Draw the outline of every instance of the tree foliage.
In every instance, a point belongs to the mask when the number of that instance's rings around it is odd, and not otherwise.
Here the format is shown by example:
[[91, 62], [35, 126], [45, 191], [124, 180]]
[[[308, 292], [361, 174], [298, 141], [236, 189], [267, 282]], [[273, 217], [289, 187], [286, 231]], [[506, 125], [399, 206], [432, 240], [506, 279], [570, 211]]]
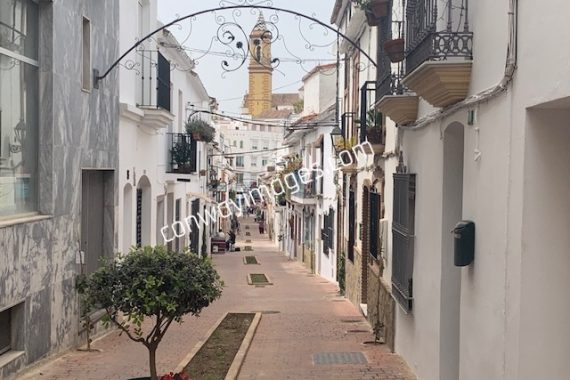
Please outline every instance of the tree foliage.
[[[105, 309], [107, 313], [107, 320], [117, 326], [132, 340], [146, 346], [149, 351], [151, 379], [157, 379], [155, 356], [157, 347], [173, 321], [181, 322], [183, 316], [188, 314], [196, 316], [221, 295], [223, 284], [218, 274], [208, 259], [204, 259], [194, 254], [169, 252], [164, 246], [138, 248], [117, 260], [104, 263], [100, 269], [84, 279], [79, 288], [91, 309]], [[153, 323], [150, 331], [143, 331], [143, 323], [146, 318], [153, 318]]]

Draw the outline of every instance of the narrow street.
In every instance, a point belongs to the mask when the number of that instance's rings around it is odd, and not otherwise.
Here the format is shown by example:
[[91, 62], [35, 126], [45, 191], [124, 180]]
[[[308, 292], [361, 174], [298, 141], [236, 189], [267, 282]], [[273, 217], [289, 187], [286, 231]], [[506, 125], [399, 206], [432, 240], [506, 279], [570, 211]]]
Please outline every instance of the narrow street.
[[[271, 245], [266, 235], [260, 236], [256, 225], [251, 218], [242, 220], [237, 245], [242, 251], [214, 256], [214, 262], [225, 283], [224, 295], [197, 318], [186, 317], [182, 325], [172, 325], [158, 350], [158, 369], [162, 372], [173, 370], [226, 311], [239, 312], [262, 311], [263, 316], [240, 372], [239, 379], [373, 379], [410, 380], [415, 378], [397, 355], [391, 354], [385, 346], [376, 346], [363, 343], [374, 339], [369, 325], [348, 300], [338, 296], [337, 286], [311, 274], [299, 263], [289, 261]], [[102, 351], [91, 353], [71, 351], [56, 359], [33, 369], [20, 378], [25, 379], [44, 379], [121, 380], [147, 374], [147, 357], [145, 348], [114, 331], [96, 341], [93, 346]], [[314, 364], [313, 354], [335, 352], [362, 352], [369, 364]], [[262, 287], [248, 286], [247, 273], [265, 273], [274, 285]], [[243, 260], [244, 255], [255, 255], [261, 265], [244, 265]], [[245, 245], [252, 245], [253, 252], [243, 252]]]

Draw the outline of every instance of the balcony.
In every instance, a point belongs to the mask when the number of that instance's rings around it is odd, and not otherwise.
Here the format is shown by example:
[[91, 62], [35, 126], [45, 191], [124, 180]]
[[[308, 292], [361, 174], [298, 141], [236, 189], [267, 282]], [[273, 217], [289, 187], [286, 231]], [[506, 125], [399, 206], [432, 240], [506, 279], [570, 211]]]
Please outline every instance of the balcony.
[[294, 172], [296, 181], [298, 185], [298, 190], [290, 189], [290, 198], [292, 202], [305, 205], [315, 205], [317, 200], [316, 194], [316, 190], [317, 182], [314, 174], [309, 182], [306, 177], [304, 179], [306, 184], [301, 180], [301, 176], [299, 171]]
[[139, 95], [137, 107], [143, 112], [142, 124], [155, 130], [159, 130], [167, 128], [174, 121], [174, 116], [171, 112], [171, 80], [170, 76], [171, 72], [170, 62], [164, 56], [158, 52], [152, 51], [140, 51], [141, 59]]
[[169, 158], [166, 172], [169, 174], [174, 174], [175, 176], [182, 175], [196, 174], [197, 168], [197, 142], [193, 140], [190, 134], [178, 133], [167, 133], [168, 154]]
[[[407, 43], [405, 63], [405, 75], [403, 82], [406, 86], [433, 106], [442, 108], [449, 106], [465, 99], [468, 93], [470, 83], [473, 53], [473, 33], [469, 31], [468, 0], [446, 0], [445, 15], [438, 14], [438, 2], [431, 0], [419, 0], [412, 2], [408, 2], [406, 13], [406, 37]], [[441, 19], [446, 23], [441, 25]]]
[[387, 116], [396, 123], [402, 125], [408, 124], [415, 121], [418, 113], [419, 97], [415, 94], [410, 92], [408, 88], [402, 83], [402, 75], [398, 74], [389, 74], [380, 81], [377, 88], [377, 99], [379, 99], [376, 105], [376, 109]]

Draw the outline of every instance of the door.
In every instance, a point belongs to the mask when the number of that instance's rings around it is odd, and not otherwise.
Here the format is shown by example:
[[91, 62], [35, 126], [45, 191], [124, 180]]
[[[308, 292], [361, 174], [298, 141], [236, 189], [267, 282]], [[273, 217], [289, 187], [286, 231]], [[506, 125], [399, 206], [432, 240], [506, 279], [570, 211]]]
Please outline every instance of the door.
[[141, 248], [142, 244], [142, 219], [143, 197], [143, 191], [141, 188], [137, 188], [136, 199], [136, 246]]
[[86, 170], [82, 172], [82, 201], [81, 224], [81, 250], [84, 254], [83, 265], [84, 263], [84, 273], [93, 273], [99, 266], [100, 260], [104, 255], [104, 216], [105, 204], [104, 200], [105, 188], [105, 180], [103, 171], [91, 170]]
[[[199, 242], [200, 232], [199, 228], [195, 223], [191, 223], [190, 242], [190, 246], [191, 252], [196, 253], [194, 254], [199, 254]], [[191, 215], [197, 218], [199, 214], [200, 210], [200, 200], [196, 199], [191, 202]]]

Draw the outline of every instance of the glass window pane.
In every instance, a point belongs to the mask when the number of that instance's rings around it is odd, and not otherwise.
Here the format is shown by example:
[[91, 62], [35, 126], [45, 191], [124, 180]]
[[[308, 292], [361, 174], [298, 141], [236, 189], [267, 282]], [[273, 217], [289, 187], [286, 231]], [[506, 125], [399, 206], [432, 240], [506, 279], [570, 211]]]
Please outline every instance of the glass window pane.
[[0, 46], [16, 53], [23, 55], [32, 59], [37, 59], [38, 55], [38, 12], [37, 5], [31, 0], [2, 0], [0, 3]]
[[4, 55], [0, 54], [0, 217], [37, 211], [37, 167], [38, 135], [38, 68]]

